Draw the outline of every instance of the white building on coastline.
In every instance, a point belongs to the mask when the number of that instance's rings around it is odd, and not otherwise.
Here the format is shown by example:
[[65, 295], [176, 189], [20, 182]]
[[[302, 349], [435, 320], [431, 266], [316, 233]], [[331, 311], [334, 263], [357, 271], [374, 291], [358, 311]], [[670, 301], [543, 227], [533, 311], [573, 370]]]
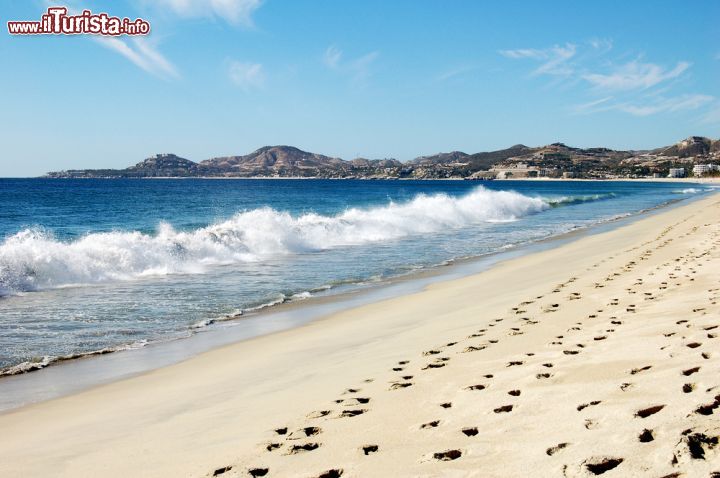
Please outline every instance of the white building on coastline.
[[685, 168], [669, 168], [668, 178], [680, 178], [685, 177]]
[[698, 164], [693, 167], [693, 172], [694, 176], [701, 176], [704, 174], [711, 172], [720, 170], [720, 166], [713, 164]]

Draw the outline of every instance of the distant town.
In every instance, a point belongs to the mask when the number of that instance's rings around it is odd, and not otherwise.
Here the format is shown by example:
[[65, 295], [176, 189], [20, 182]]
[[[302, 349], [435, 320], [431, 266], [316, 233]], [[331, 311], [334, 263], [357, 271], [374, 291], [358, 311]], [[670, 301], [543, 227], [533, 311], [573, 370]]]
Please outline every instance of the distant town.
[[376, 159], [356, 158], [349, 161], [304, 151], [291, 146], [266, 146], [246, 155], [211, 158], [198, 163], [169, 153], [155, 155], [125, 169], [87, 169], [50, 172], [44, 177], [53, 178], [150, 178], [173, 177], [260, 178], [406, 179], [455, 179], [480, 180], [534, 178], [599, 179], [668, 178], [720, 176], [720, 141], [694, 135], [671, 146], [648, 150], [635, 150], [621, 151], [604, 148], [576, 148], [560, 143], [539, 147], [530, 147], [520, 144], [502, 150], [469, 154], [458, 151], [419, 157], [407, 162], [401, 162], [395, 159]]

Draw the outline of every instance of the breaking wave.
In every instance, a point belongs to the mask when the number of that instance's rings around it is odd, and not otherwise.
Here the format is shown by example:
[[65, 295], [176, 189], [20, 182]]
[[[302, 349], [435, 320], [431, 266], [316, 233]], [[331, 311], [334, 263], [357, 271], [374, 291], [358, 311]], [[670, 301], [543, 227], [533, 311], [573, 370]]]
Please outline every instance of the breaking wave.
[[443, 194], [418, 196], [407, 202], [369, 208], [353, 208], [333, 216], [310, 213], [296, 216], [269, 208], [261, 208], [237, 213], [228, 220], [190, 231], [178, 231], [165, 222], [159, 225], [155, 234], [146, 234], [138, 231], [91, 233], [72, 241], [60, 241], [52, 233], [41, 229], [25, 229], [5, 239], [0, 245], [0, 296], [43, 289], [130, 280], [145, 277], [181, 273], [201, 273], [212, 266], [270, 259], [289, 254], [320, 251], [332, 248], [385, 242], [419, 234], [431, 234], [481, 223], [511, 221], [560, 205], [601, 199], [601, 196], [549, 200], [508, 191], [493, 191], [479, 187], [466, 195], [456, 198]]
[[565, 196], [546, 199], [547, 203], [552, 207], [556, 207], [569, 205], [580, 204], [584, 203], [610, 199], [616, 197], [616, 193], [609, 193], [605, 194], [586, 195], [578, 196]]

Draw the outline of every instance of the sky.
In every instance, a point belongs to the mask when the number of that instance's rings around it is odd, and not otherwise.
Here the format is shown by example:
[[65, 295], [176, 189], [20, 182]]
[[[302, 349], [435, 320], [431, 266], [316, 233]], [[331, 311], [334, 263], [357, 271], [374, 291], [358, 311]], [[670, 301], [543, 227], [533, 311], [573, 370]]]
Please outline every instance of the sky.
[[[645, 149], [671, 144], [692, 134], [720, 138], [720, 3], [716, 1], [588, 1], [360, 0], [185, 0], [71, 1], [59, 4], [41, 0], [1, 0], [0, 5], [0, 177], [36, 176], [55, 169], [124, 168], [156, 153], [172, 153], [196, 161], [221, 156], [246, 154], [265, 145], [292, 145], [308, 151], [346, 159], [358, 157], [409, 160], [417, 156], [457, 150], [470, 153], [500, 149], [519, 143], [534, 146], [558, 142], [581, 147], [603, 146], [618, 149]], [[7, 20], [38, 20], [48, 7], [55, 5], [151, 22], [151, 33], [145, 37], [37, 36], [9, 35]]]

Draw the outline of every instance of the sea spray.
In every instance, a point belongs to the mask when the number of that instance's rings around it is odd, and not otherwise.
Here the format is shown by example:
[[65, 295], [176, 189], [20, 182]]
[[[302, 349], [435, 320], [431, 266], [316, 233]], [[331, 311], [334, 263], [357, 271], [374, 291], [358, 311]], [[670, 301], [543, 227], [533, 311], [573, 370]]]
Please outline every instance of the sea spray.
[[243, 262], [267, 260], [290, 254], [321, 251], [338, 247], [392, 241], [419, 234], [430, 234], [480, 223], [510, 221], [550, 208], [552, 203], [541, 198], [527, 196], [511, 191], [493, 191], [479, 187], [464, 196], [454, 197], [444, 194], [427, 195], [421, 194], [405, 203], [391, 202], [384, 206], [369, 208], [352, 208], [333, 216], [308, 213], [296, 216], [267, 207], [240, 212], [227, 220], [190, 231], [177, 231], [170, 224], [160, 223], [155, 234], [146, 234], [136, 231], [90, 233], [69, 243], [56, 239], [51, 232], [40, 229], [25, 229], [7, 238], [0, 246], [0, 294], [78, 285], [130, 280], [145, 277], [180, 273], [187, 274], [203, 273], [208, 267]]

